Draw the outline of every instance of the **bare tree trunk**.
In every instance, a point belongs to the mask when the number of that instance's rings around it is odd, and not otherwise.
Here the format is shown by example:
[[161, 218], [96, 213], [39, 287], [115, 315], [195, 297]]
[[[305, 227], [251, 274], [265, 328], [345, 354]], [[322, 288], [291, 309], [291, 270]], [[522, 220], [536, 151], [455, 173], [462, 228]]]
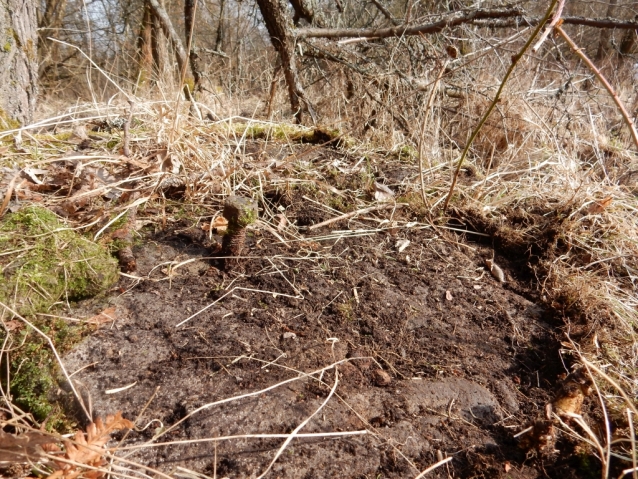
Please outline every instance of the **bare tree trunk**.
[[0, 113], [0, 128], [5, 129], [16, 126], [7, 121], [14, 120], [24, 124], [31, 123], [36, 103], [38, 78], [37, 49], [38, 39], [37, 26], [36, 5], [34, 1], [26, 0], [5, 0], [0, 8], [0, 32], [2, 32], [2, 41], [0, 51]]
[[144, 5], [144, 11], [137, 42], [137, 46], [139, 58], [139, 86], [142, 87], [146, 86], [152, 76], [154, 63], [153, 50], [153, 29], [152, 12], [149, 4], [145, 0]]
[[159, 2], [158, 0], [148, 0], [149, 3], [153, 11], [154, 16], [158, 20], [165, 35], [170, 39], [175, 51], [177, 61], [179, 70], [181, 72], [186, 62], [186, 53], [180, 38], [175, 30], [165, 9]]
[[286, 6], [283, 0], [257, 0], [261, 12], [270, 36], [272, 44], [279, 54], [288, 89], [291, 107], [295, 118], [299, 124], [302, 120], [302, 102], [304, 108], [309, 112], [313, 120], [316, 120], [314, 112], [311, 105], [307, 100], [300, 80], [296, 64], [294, 50], [295, 46], [294, 37], [291, 30], [290, 19], [286, 14]]
[[171, 78], [171, 79], [175, 77], [175, 73], [174, 68], [171, 67], [173, 62], [169, 59], [168, 44], [168, 40], [162, 28], [161, 21], [153, 12], [152, 16], [152, 51], [155, 76], [158, 80]]
[[[201, 79], [201, 71], [199, 67], [198, 56], [192, 40], [190, 46], [189, 57], [191, 70], [193, 77], [193, 86], [191, 94], [199, 90]], [[188, 46], [190, 34], [194, 26], [194, 15], [196, 0], [185, 0], [184, 5], [185, 32], [186, 38], [186, 43]]]
[[218, 25], [216, 34], [216, 38], [214, 50], [218, 52], [223, 52], [223, 45], [225, 29], [224, 13], [225, 9], [226, 0], [220, 0], [220, 11]]
[[[599, 61], [603, 60], [609, 48], [612, 31], [608, 29], [603, 29], [600, 33], [599, 45], [596, 57], [596, 60]], [[613, 18], [616, 8], [617, 0], [607, 0], [609, 1], [607, 9], [606, 18]]]
[[294, 12], [293, 21], [295, 25], [299, 25], [300, 19], [304, 19], [310, 24], [312, 24], [314, 19], [314, 12], [312, 8], [309, 4], [308, 0], [289, 0], [291, 5], [293, 6]]

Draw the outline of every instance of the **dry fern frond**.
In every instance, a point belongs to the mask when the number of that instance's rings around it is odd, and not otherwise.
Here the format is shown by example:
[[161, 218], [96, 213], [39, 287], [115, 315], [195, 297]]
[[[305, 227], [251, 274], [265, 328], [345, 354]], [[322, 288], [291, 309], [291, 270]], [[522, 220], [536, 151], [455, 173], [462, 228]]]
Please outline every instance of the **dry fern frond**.
[[[106, 443], [110, 440], [111, 433], [123, 429], [133, 428], [134, 424], [121, 416], [121, 412], [109, 416], [103, 422], [99, 417], [95, 422], [88, 425], [86, 432], [77, 431], [73, 440], [64, 440], [64, 461], [53, 459], [57, 469], [47, 479], [74, 479], [80, 476], [89, 479], [98, 479], [104, 476], [103, 471], [93, 470], [84, 470], [81, 465], [95, 468], [106, 465], [104, 457]], [[59, 447], [54, 445], [46, 448], [49, 452], [63, 452]]]

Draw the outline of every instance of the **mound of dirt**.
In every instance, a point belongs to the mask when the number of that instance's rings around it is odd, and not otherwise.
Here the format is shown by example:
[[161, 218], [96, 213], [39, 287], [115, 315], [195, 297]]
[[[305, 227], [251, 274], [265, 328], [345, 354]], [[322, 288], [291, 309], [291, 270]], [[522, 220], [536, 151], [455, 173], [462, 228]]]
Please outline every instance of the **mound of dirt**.
[[[549, 314], [539, 307], [528, 283], [504, 258], [493, 258], [505, 271], [506, 283], [501, 283], [486, 270], [484, 261], [495, 253], [482, 244], [463, 243], [443, 230], [424, 229], [308, 236], [301, 241], [282, 242], [266, 229], [255, 228], [248, 237], [249, 251], [240, 273], [226, 273], [210, 251], [173, 232], [190, 225], [182, 224], [149, 237], [135, 250], [139, 279], [123, 278], [119, 294], [106, 304], [84, 303], [76, 314], [93, 314], [98, 308], [115, 307], [115, 318], [64, 358], [70, 372], [82, 368], [74, 377], [91, 398], [94, 416], [121, 411], [141, 429], [129, 435], [123, 446], [132, 448], [131, 459], [168, 472], [180, 467], [219, 477], [256, 477], [265, 471], [287, 438], [261, 435], [286, 435], [308, 420], [274, 463], [269, 477], [304, 478], [412, 477], [445, 457], [453, 459], [427, 476], [434, 477], [581, 477], [569, 463], [569, 454], [530, 460], [513, 437], [542, 412], [558, 374], [563, 372]], [[306, 208], [288, 214], [309, 215]]]

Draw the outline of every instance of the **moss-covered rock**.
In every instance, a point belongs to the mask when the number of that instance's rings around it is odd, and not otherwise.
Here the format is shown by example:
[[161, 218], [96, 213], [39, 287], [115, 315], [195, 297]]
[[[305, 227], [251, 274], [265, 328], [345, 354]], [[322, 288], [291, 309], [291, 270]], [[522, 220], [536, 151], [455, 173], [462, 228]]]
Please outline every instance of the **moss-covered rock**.
[[93, 296], [109, 288], [118, 278], [118, 269], [117, 262], [109, 253], [108, 249], [84, 237], [61, 222], [57, 216], [45, 208], [34, 206], [29, 206], [0, 220], [0, 301], [13, 307], [22, 315], [31, 315], [35, 313], [48, 311], [55, 303], [66, 300], [75, 300]]

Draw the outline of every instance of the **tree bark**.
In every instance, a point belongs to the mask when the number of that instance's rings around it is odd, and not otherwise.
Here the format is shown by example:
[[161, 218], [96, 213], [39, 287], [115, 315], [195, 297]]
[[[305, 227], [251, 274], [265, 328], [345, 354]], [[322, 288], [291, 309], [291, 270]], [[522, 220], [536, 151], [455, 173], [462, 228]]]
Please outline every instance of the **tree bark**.
[[165, 9], [157, 0], [148, 0], [150, 6], [155, 16], [158, 20], [165, 35], [170, 39], [175, 51], [177, 61], [179, 70], [181, 72], [186, 62], [186, 52], [179, 36], [175, 30]]
[[[599, 45], [596, 57], [597, 61], [602, 61], [606, 54], [609, 49], [611, 37], [612, 32], [608, 29], [603, 29], [600, 33]], [[608, 0], [609, 2], [606, 14], [606, 18], [613, 18], [616, 8], [617, 0]]]
[[306, 20], [310, 24], [312, 24], [314, 19], [314, 12], [312, 8], [308, 3], [308, 0], [289, 0], [291, 5], [293, 6], [294, 12], [293, 21], [295, 25], [299, 25], [299, 21], [302, 19]]
[[0, 32], [2, 32], [0, 48], [0, 114], [0, 128], [7, 129], [16, 127], [8, 121], [12, 120], [25, 124], [32, 122], [36, 103], [38, 79], [37, 46], [38, 41], [36, 7], [36, 2], [27, 0], [4, 0], [0, 6]]
[[284, 73], [288, 89], [291, 107], [294, 117], [299, 124], [302, 120], [302, 102], [303, 104], [303, 109], [308, 110], [314, 122], [316, 120], [314, 112], [311, 105], [306, 99], [305, 94], [299, 76], [297, 68], [294, 50], [295, 46], [295, 42], [290, 23], [290, 19], [286, 14], [286, 6], [283, 0], [257, 0], [261, 12], [263, 17], [273, 45], [279, 55]]
[[[192, 40], [190, 46], [189, 57], [191, 70], [193, 77], [193, 86], [191, 94], [199, 90], [201, 79], [201, 71], [199, 67], [198, 55], [194, 46], [194, 40]], [[194, 26], [194, 16], [196, 0], [185, 0], [184, 5], [184, 14], [185, 26], [186, 44], [189, 45], [189, 38]]]
[[139, 82], [139, 86], [143, 87], [147, 85], [152, 76], [154, 63], [153, 48], [153, 29], [152, 12], [148, 2], [144, 2], [142, 22], [138, 36], [137, 47], [138, 53], [139, 75], [138, 73]]

